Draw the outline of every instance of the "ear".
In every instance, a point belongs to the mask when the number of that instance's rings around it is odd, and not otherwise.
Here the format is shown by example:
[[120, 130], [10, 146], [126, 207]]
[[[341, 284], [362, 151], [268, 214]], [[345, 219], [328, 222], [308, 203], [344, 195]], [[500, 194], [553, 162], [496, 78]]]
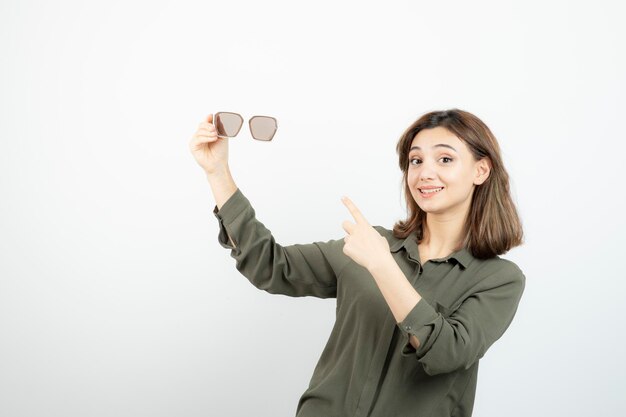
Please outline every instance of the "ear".
[[490, 175], [491, 167], [491, 163], [488, 157], [484, 157], [475, 163], [475, 173], [474, 184], [479, 185], [485, 182]]

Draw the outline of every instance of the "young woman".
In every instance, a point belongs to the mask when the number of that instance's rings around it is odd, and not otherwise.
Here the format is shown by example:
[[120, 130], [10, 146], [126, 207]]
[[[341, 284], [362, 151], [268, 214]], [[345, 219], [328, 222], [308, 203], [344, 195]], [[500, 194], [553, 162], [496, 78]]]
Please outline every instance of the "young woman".
[[379, 226], [370, 226], [361, 213], [349, 200], [344, 201], [356, 223], [344, 222], [347, 237], [321, 242], [283, 246], [276, 243], [270, 231], [256, 217], [250, 202], [235, 184], [228, 169], [228, 138], [217, 136], [211, 115], [199, 126], [190, 143], [191, 152], [206, 174], [216, 200], [213, 212], [219, 223], [218, 241], [236, 261], [236, 267], [255, 286], [270, 293], [296, 297], [307, 296], [337, 299], [336, 321], [307, 388], [300, 398], [296, 412], [297, 417], [341, 416], [402, 417], [406, 416], [459, 417], [472, 415], [479, 362], [492, 344], [502, 336], [513, 320], [525, 286], [525, 276], [516, 264], [498, 256], [523, 243], [522, 226], [510, 194], [508, 175], [503, 164], [496, 138], [482, 121], [470, 113], [456, 109], [425, 114], [409, 126], [401, 136], [397, 148], [408, 212], [407, 220], [396, 222], [392, 230]]

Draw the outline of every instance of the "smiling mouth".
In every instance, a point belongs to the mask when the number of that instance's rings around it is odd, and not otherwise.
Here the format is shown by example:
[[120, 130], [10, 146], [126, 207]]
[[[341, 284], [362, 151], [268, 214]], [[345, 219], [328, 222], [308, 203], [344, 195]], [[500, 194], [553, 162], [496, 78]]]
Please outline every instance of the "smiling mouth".
[[426, 190], [418, 189], [421, 195], [430, 195], [435, 194], [441, 191], [445, 187], [441, 187], [436, 189]]

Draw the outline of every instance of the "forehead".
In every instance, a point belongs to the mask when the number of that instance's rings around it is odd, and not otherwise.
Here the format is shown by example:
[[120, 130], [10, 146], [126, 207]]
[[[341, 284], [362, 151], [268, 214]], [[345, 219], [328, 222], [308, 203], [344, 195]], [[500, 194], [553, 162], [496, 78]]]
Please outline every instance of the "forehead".
[[459, 152], [463, 152], [463, 148], [465, 148], [465, 143], [447, 129], [442, 127], [434, 127], [436, 128], [423, 129], [414, 137], [411, 143], [411, 147], [415, 146], [419, 146], [422, 151], [430, 151], [432, 146], [439, 144], [446, 144], [452, 146]]

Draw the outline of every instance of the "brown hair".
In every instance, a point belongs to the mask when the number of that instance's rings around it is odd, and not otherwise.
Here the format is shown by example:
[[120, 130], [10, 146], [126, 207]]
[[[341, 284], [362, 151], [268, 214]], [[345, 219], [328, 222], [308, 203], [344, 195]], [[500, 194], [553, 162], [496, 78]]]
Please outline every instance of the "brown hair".
[[472, 201], [464, 228], [465, 234], [462, 247], [466, 247], [474, 257], [482, 259], [490, 258], [502, 254], [523, 243], [523, 234], [522, 225], [510, 193], [509, 176], [503, 164], [498, 143], [491, 131], [479, 118], [468, 112], [454, 108], [449, 110], [428, 112], [422, 116], [408, 127], [400, 137], [396, 148], [399, 158], [399, 165], [403, 175], [402, 179], [408, 214], [407, 220], [396, 222], [393, 228], [393, 236], [403, 239], [415, 232], [418, 243], [423, 239], [423, 227], [427, 215], [414, 201], [407, 182], [409, 163], [409, 149], [414, 138], [421, 130], [438, 127], [444, 127], [465, 143], [476, 161], [486, 157], [490, 163], [490, 172], [488, 177], [483, 183], [476, 186], [472, 195]]

